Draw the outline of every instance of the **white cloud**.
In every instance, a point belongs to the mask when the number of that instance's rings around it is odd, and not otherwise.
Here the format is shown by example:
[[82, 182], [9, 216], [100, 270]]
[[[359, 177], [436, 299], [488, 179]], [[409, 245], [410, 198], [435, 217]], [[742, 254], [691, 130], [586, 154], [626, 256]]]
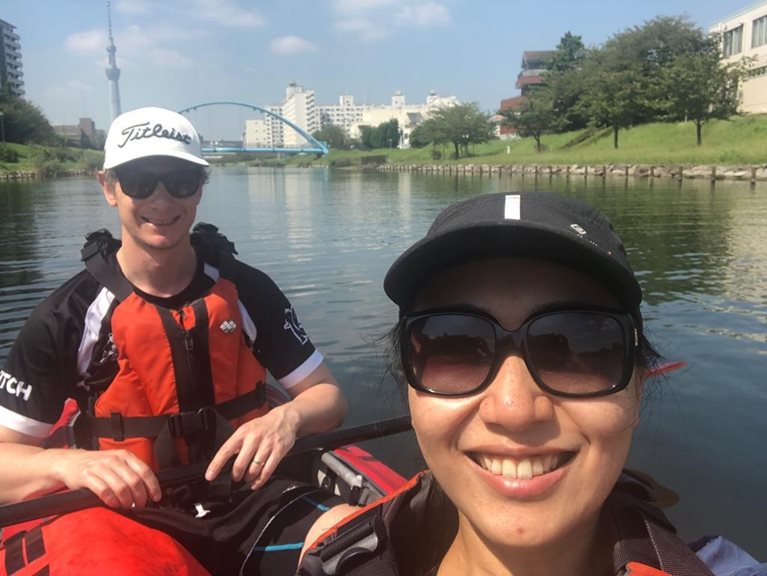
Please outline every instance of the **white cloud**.
[[91, 30], [73, 34], [67, 37], [65, 41], [65, 46], [70, 50], [76, 53], [91, 53], [97, 50], [105, 51], [108, 42], [107, 33], [103, 30]]
[[335, 26], [341, 31], [355, 34], [361, 40], [367, 42], [373, 42], [382, 39], [388, 35], [388, 28], [384, 25], [379, 25], [375, 24], [370, 20], [362, 18], [356, 18], [354, 19], [347, 19], [338, 21]]
[[273, 39], [270, 46], [272, 52], [277, 54], [288, 55], [310, 52], [316, 50], [316, 45], [309, 41], [297, 36], [291, 35]]
[[396, 24], [400, 26], [433, 27], [448, 24], [451, 20], [449, 12], [445, 6], [436, 2], [427, 2], [423, 3], [402, 6], [395, 15], [394, 19]]
[[195, 0], [192, 10], [193, 15], [201, 20], [214, 23], [222, 26], [236, 28], [254, 28], [261, 27], [266, 24], [266, 18], [259, 12], [255, 10], [243, 10], [230, 0]]
[[400, 4], [403, 0], [335, 0], [334, 4], [334, 8], [336, 12], [342, 15], [346, 14], [364, 12], [371, 10]]
[[370, 42], [382, 39], [389, 35], [394, 28], [415, 27], [425, 28], [448, 24], [451, 20], [450, 12], [445, 4], [434, 0], [335, 0], [333, 7], [338, 19], [335, 25], [338, 30], [357, 35], [361, 40]]

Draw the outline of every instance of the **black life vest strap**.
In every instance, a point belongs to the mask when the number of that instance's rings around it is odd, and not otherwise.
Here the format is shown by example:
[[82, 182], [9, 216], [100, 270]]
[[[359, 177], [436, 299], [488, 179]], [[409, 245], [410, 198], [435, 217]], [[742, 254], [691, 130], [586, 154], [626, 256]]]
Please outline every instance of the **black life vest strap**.
[[113, 237], [107, 229], [102, 229], [89, 233], [86, 237], [86, 242], [81, 250], [81, 258], [90, 274], [102, 285], [112, 292], [119, 301], [125, 300], [133, 292], [133, 288], [118, 268], [110, 263], [109, 257], [120, 248], [121, 242]]
[[103, 437], [119, 441], [129, 438], [156, 438], [166, 426], [173, 438], [182, 437], [210, 428], [217, 414], [227, 421], [244, 415], [253, 410], [261, 408], [266, 403], [266, 385], [261, 381], [254, 390], [213, 406], [185, 412], [152, 416], [126, 417], [114, 412], [110, 417], [97, 417], [81, 414], [78, 419], [78, 425], [85, 426], [89, 436], [95, 439]]
[[604, 512], [610, 520], [616, 535], [616, 539], [613, 549], [613, 562], [618, 574], [624, 574], [628, 562], [638, 562], [677, 576], [713, 576], [712, 572], [698, 556], [682, 541], [676, 535], [676, 529], [661, 510], [653, 505], [653, 489], [641, 478], [625, 470], [620, 481], [608, 498]]

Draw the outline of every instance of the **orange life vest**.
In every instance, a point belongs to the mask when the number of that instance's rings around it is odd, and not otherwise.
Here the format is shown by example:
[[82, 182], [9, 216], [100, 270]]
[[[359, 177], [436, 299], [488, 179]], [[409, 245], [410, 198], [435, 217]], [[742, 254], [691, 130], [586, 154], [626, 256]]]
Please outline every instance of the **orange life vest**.
[[124, 448], [130, 450], [156, 470], [209, 458], [236, 426], [269, 411], [265, 399], [265, 369], [254, 356], [245, 337], [234, 275], [234, 260], [231, 253], [217, 249], [219, 276], [214, 285], [201, 297], [177, 309], [169, 309], [149, 302], [136, 293], [121, 273], [108, 263], [108, 256], [118, 246], [112, 238], [101, 235], [89, 241], [97, 243], [96, 249], [86, 246], [83, 253], [87, 268], [119, 301], [111, 317], [112, 340], [118, 353], [118, 372], [105, 391], [98, 397], [92, 409], [75, 427], [79, 443], [102, 449]]

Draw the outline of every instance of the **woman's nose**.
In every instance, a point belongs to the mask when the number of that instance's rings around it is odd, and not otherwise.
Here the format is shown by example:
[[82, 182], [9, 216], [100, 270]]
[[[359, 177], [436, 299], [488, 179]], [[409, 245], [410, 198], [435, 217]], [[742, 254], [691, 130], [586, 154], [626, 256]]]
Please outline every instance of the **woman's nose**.
[[522, 358], [516, 355], [509, 355], [505, 359], [489, 386], [485, 390], [479, 408], [479, 415], [487, 424], [496, 424], [508, 429], [522, 429], [535, 423], [548, 421], [554, 417], [554, 406], [549, 396], [538, 387]]

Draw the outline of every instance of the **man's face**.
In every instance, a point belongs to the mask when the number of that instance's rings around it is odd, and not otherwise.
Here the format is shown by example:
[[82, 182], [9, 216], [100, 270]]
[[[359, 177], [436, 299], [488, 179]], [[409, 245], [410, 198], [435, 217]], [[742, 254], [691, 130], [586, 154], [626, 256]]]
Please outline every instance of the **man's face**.
[[107, 202], [117, 208], [121, 224], [123, 246], [128, 248], [133, 244], [152, 250], [165, 250], [177, 247], [179, 243], [188, 241], [189, 231], [194, 222], [204, 180], [203, 171], [200, 166], [175, 158], [158, 156], [146, 158], [127, 163], [113, 170], [118, 177], [111, 188], [102, 176], [100, 179]]

